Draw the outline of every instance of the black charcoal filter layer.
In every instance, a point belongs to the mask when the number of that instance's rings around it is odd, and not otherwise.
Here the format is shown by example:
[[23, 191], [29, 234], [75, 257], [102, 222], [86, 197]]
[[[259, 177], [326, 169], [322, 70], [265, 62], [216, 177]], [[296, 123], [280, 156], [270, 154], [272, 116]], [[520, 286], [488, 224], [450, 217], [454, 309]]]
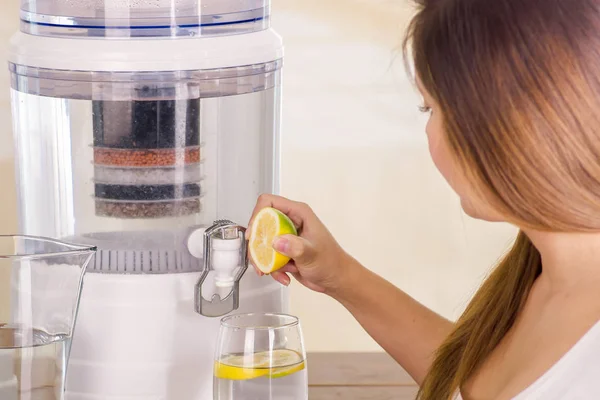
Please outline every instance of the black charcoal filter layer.
[[[200, 98], [190, 100], [121, 101], [93, 101], [93, 122], [94, 146], [99, 147], [130, 149], [149, 149], [199, 146], [200, 104]], [[185, 127], [177, 127], [181, 123], [185, 123]]]
[[96, 183], [95, 188], [96, 198], [108, 200], [137, 201], [151, 201], [174, 200], [201, 196], [200, 184], [194, 183], [179, 185], [116, 185], [101, 183]]

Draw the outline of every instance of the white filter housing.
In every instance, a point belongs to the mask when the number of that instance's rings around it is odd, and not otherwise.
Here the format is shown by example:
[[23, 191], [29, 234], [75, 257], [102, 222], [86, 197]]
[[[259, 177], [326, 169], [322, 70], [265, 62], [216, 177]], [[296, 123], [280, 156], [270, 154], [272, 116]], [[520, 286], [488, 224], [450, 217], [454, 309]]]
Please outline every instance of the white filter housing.
[[[48, 236], [99, 247], [86, 276], [70, 355], [66, 399], [76, 400], [211, 400], [212, 394], [214, 350], [219, 329], [219, 316], [206, 317], [195, 310], [198, 283], [206, 264], [201, 231], [224, 218], [242, 226], [248, 221], [258, 194], [279, 191], [280, 83], [283, 51], [280, 37], [269, 28], [269, 0], [97, 0], [91, 1], [35, 0], [22, 2], [21, 31], [11, 39], [10, 61], [21, 233]], [[206, 300], [238, 291], [239, 308], [234, 312], [287, 312], [287, 290], [272, 280], [247, 271], [237, 285], [235, 255], [241, 256], [243, 248], [235, 243], [214, 241], [211, 271], [201, 289]]]

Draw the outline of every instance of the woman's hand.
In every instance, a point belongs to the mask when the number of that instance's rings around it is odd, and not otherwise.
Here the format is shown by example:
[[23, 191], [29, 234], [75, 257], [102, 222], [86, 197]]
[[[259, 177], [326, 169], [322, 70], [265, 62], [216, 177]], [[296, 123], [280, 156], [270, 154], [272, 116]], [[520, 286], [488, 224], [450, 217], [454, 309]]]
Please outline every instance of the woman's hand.
[[[351, 258], [340, 246], [325, 226], [319, 219], [308, 205], [273, 195], [263, 195], [259, 197], [249, 225], [251, 227], [257, 212], [266, 207], [272, 207], [286, 214], [298, 228], [298, 236], [286, 235], [276, 238], [273, 244], [274, 249], [280, 253], [291, 258], [290, 262], [280, 270], [274, 272], [270, 275], [279, 282], [287, 286], [291, 283], [288, 274], [293, 275], [298, 281], [308, 288], [317, 292], [330, 293], [334, 292], [342, 285], [342, 281], [349, 273], [348, 269], [352, 266]], [[263, 275], [256, 267], [258, 274]]]
[[271, 274], [276, 280], [285, 285], [290, 283], [289, 273], [304, 285], [310, 289], [328, 294], [345, 306], [374, 339], [404, 367], [418, 383], [422, 382], [431, 365], [432, 356], [448, 334], [453, 328], [453, 324], [428, 309], [384, 279], [364, 267], [345, 252], [310, 208], [306, 205], [277, 196], [263, 195], [258, 200], [250, 225], [256, 214], [265, 207], [272, 207], [288, 215], [299, 230], [299, 236], [284, 236], [277, 239], [274, 244], [274, 248], [292, 259], [285, 267]]

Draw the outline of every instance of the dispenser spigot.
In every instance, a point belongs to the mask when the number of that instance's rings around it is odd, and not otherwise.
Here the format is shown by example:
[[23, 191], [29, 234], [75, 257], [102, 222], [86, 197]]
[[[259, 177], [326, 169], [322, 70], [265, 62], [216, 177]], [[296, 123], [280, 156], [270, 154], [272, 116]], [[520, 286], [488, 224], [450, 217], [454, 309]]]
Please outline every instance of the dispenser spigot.
[[[248, 266], [247, 247], [245, 236], [246, 229], [228, 220], [219, 220], [203, 231], [197, 231], [191, 235], [188, 241], [191, 253], [197, 257], [202, 254], [204, 266], [201, 276], [195, 287], [195, 311], [202, 315], [210, 317], [219, 317], [227, 314], [239, 308], [239, 282], [246, 271]], [[212, 295], [211, 299], [206, 299], [203, 295], [203, 286], [210, 272], [214, 270], [214, 282], [217, 292]], [[194, 238], [198, 239], [202, 233], [202, 249], [198, 246], [192, 246]]]

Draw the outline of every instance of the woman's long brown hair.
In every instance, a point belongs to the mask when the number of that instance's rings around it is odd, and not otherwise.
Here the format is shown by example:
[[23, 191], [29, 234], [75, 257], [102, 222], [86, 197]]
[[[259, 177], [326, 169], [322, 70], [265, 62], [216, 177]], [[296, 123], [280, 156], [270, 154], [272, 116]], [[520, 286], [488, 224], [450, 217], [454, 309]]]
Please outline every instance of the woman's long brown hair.
[[[419, 9], [410, 26], [405, 42], [405, 49], [423, 86], [438, 104], [444, 120], [445, 137], [461, 171], [483, 199], [504, 215], [508, 221], [525, 229], [587, 232], [600, 230], [600, 3], [596, 0], [418, 0]], [[542, 268], [540, 254], [525, 234], [520, 232], [511, 250], [500, 262], [479, 290], [436, 355], [419, 393], [420, 400], [451, 400], [457, 391], [477, 370], [510, 329]]]

